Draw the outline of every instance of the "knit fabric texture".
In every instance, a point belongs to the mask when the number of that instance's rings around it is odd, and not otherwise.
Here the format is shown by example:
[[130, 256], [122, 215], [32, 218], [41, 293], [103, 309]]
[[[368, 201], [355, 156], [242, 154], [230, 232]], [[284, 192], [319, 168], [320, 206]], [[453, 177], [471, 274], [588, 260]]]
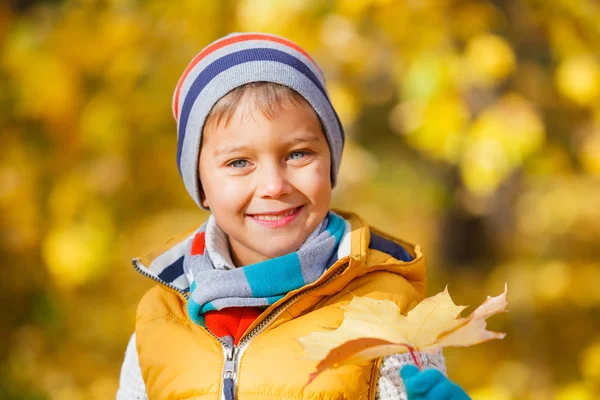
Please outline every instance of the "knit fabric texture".
[[[379, 378], [377, 382], [377, 389], [375, 399], [380, 400], [394, 399], [399, 400], [407, 400], [407, 396], [403, 381], [399, 374], [399, 372], [404, 365], [415, 365], [409, 353], [407, 352], [383, 358], [379, 373]], [[446, 371], [445, 360], [441, 350], [433, 353], [417, 352], [415, 354], [418, 358], [424, 368], [434, 368], [439, 370], [446, 376]]]
[[275, 35], [259, 33], [234, 33], [211, 43], [193, 58], [180, 78], [173, 95], [173, 114], [177, 124], [177, 165], [187, 191], [200, 208], [204, 208], [201, 203], [198, 165], [202, 131], [208, 114], [219, 99], [235, 88], [254, 82], [270, 82], [280, 84], [292, 89], [301, 95], [312, 107], [321, 121], [331, 154], [331, 180], [334, 187], [340, 165], [344, 140], [343, 128], [337, 114], [332, 105], [326, 89], [323, 73], [313, 58], [302, 48], [287, 39]]
[[289, 292], [300, 288], [317, 280], [337, 259], [337, 250], [345, 230], [345, 220], [331, 211], [295, 252], [239, 268], [216, 268], [210, 255], [206, 251], [206, 227], [210, 226], [214, 229], [220, 229], [216, 223], [210, 221], [198, 229], [186, 252], [184, 260], [184, 271], [192, 277], [187, 308], [189, 319], [206, 328], [204, 314], [211, 311], [224, 309], [230, 307], [252, 307], [269, 306], [285, 296]]

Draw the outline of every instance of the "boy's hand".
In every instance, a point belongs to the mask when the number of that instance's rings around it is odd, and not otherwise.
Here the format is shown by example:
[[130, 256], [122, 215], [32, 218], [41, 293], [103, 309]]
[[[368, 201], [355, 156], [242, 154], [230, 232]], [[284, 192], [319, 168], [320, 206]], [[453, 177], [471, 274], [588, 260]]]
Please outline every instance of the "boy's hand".
[[431, 368], [427, 368], [421, 371], [414, 365], [406, 365], [400, 370], [400, 375], [403, 379], [406, 390], [408, 400], [468, 400], [470, 399], [461, 387], [451, 381], [438, 370]]

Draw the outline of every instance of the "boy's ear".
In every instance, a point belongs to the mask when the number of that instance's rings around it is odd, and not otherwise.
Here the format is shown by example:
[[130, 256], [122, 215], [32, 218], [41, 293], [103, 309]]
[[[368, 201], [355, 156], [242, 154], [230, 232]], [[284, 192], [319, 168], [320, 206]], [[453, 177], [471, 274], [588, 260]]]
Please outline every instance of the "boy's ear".
[[207, 200], [203, 190], [201, 188], [200, 190], [200, 194], [201, 202], [202, 206], [208, 209], [210, 208]]

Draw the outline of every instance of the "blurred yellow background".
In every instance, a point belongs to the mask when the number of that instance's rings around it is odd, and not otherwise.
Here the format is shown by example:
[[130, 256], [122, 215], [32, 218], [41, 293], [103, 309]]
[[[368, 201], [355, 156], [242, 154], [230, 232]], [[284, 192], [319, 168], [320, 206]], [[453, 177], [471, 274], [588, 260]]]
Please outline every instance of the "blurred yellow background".
[[0, 281], [0, 399], [56, 399], [65, 400], [114, 398], [126, 343], [133, 330], [137, 300], [153, 284], [133, 270], [130, 260], [160, 245], [166, 238], [201, 222], [207, 214], [197, 209], [182, 185], [176, 167], [176, 127], [171, 115], [172, 92], [180, 75], [193, 56], [208, 43], [232, 31], [265, 31], [289, 37], [311, 52], [324, 69], [330, 93], [346, 129], [347, 137], [339, 187], [334, 190], [334, 206], [354, 210], [380, 228], [422, 245], [429, 261], [429, 296], [448, 286], [456, 303], [478, 305], [489, 295], [499, 294], [508, 281], [510, 313], [492, 318], [491, 328], [509, 333], [506, 339], [469, 348], [446, 350], [449, 375], [477, 400], [539, 399], [588, 400], [600, 398], [600, 5], [594, 0], [336, 0], [163, 1], [159, 0], [12, 0], [0, 2], [0, 250], [2, 277]]

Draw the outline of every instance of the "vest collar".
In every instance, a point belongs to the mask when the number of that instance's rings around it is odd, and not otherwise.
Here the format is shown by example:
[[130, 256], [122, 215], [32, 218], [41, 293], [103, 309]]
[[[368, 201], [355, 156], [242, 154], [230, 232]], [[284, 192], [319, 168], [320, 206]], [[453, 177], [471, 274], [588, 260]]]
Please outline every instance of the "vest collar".
[[[390, 254], [391, 262], [387, 262], [381, 269], [392, 270], [403, 275], [410, 281], [425, 282], [425, 262], [420, 262], [423, 257], [420, 247], [388, 236], [372, 228], [361, 218], [353, 213], [333, 210], [348, 221], [351, 227], [350, 242], [350, 254], [337, 262], [348, 262], [349, 266], [344, 274], [351, 274], [362, 275], [361, 270], [373, 270], [369, 266], [368, 251], [370, 247]], [[132, 260], [133, 267], [143, 275], [176, 292], [181, 296], [187, 299], [190, 283], [184, 272], [183, 265], [184, 255], [188, 245], [202, 224], [196, 226], [168, 239], [165, 243], [155, 250], [141, 257], [137, 257]], [[326, 273], [313, 284], [317, 284], [329, 277]], [[381, 240], [376, 246], [373, 242], [372, 233]], [[401, 268], [410, 260], [412, 268]], [[413, 260], [403, 259], [402, 252]], [[395, 244], [397, 253], [393, 253]]]

